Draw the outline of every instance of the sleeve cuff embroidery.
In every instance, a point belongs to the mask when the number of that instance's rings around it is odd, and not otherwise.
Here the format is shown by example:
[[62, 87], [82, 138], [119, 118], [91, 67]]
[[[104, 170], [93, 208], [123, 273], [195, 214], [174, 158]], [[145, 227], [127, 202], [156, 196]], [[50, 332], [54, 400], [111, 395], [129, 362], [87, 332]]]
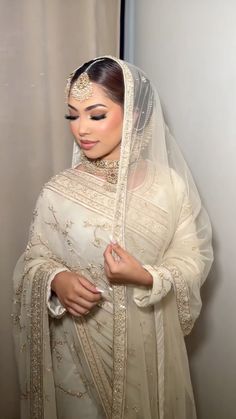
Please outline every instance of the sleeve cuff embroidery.
[[166, 269], [171, 273], [172, 281], [176, 297], [177, 306], [179, 319], [181, 326], [184, 335], [188, 335], [191, 332], [194, 322], [191, 315], [189, 301], [189, 294], [187, 285], [183, 277], [181, 272], [174, 266], [165, 265]]
[[170, 290], [172, 285], [171, 274], [167, 268], [161, 266], [159, 267], [153, 267], [149, 265], [142, 266], [152, 275], [153, 279], [153, 285], [151, 289], [144, 287], [135, 288], [134, 293], [134, 302], [140, 307], [145, 307], [157, 303], [163, 299], [167, 294]]
[[153, 285], [152, 289], [145, 288], [143, 287], [135, 288], [134, 293], [134, 301], [138, 307], [146, 307], [149, 305], [154, 305], [163, 299], [168, 293], [173, 286], [176, 297], [177, 306], [179, 319], [184, 336], [185, 335], [189, 334], [192, 329], [194, 323], [190, 312], [188, 288], [180, 271], [174, 266], [165, 265], [163, 264], [158, 267], [147, 265], [143, 266], [153, 277]]

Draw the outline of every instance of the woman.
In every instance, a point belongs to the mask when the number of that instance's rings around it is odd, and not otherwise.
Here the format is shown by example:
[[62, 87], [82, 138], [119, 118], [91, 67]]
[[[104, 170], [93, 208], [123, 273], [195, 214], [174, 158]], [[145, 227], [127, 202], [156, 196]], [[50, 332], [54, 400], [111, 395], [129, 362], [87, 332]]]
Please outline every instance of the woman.
[[56, 176], [45, 185], [37, 202], [26, 251], [16, 266], [14, 312], [15, 334], [22, 398], [22, 418], [48, 418], [52, 419], [99, 418], [191, 419], [196, 417], [186, 351], [183, 336], [190, 332], [201, 308], [200, 288], [208, 273], [212, 260], [210, 225], [189, 171], [165, 125], [158, 96], [145, 74], [135, 67], [112, 57], [101, 57], [83, 65], [72, 74], [67, 83], [68, 119], [75, 139], [73, 167]]

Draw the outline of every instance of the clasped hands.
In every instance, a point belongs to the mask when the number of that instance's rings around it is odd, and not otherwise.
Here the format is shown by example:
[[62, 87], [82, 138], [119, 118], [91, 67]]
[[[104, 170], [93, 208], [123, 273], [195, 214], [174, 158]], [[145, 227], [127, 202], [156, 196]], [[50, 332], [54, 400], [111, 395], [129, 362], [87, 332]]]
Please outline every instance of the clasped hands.
[[[69, 313], [75, 316], [85, 315], [89, 313], [93, 307], [97, 305], [102, 298], [102, 293], [98, 288], [87, 279], [79, 274], [67, 271], [63, 271], [55, 275], [51, 285], [52, 290], [55, 292], [59, 300]], [[148, 286], [152, 286], [152, 277], [133, 256], [116, 243], [111, 243], [106, 248], [104, 252], [104, 267], [105, 273], [109, 281], [113, 285], [125, 285]]]

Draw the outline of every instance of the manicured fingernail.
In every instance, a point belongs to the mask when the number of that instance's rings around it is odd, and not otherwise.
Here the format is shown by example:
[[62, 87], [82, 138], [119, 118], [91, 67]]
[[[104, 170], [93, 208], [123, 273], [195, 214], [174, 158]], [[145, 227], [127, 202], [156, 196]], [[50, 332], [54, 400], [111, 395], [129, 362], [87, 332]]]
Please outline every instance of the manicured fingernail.
[[97, 287], [96, 287], [96, 290], [101, 293], [104, 293], [106, 291], [101, 289]]
[[113, 244], [117, 244], [117, 242], [113, 237], [111, 234], [109, 237], [110, 238], [110, 242]]

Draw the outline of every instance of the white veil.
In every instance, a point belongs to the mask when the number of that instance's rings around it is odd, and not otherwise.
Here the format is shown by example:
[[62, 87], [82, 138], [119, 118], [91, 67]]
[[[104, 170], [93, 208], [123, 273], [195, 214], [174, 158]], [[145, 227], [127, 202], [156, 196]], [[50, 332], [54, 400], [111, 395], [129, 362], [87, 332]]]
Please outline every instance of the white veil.
[[[118, 179], [116, 198], [116, 208], [114, 214], [114, 238], [118, 239], [125, 246], [125, 239], [124, 231], [125, 223], [125, 215], [128, 209], [128, 204], [124, 194], [127, 193], [127, 185], [129, 177], [129, 195], [132, 195], [132, 189], [135, 189], [137, 178], [140, 177], [140, 171], [145, 169], [139, 165], [140, 160], [147, 159], [151, 162], [157, 171], [165, 172], [166, 177], [166, 181], [173, 185], [176, 176], [183, 185], [192, 208], [194, 220], [196, 224], [196, 229], [199, 239], [199, 249], [204, 261], [204, 269], [201, 275], [201, 285], [207, 277], [212, 261], [211, 234], [211, 227], [207, 213], [202, 206], [200, 197], [190, 171], [176, 142], [170, 132], [164, 120], [160, 100], [157, 92], [155, 88], [149, 80], [144, 72], [133, 65], [111, 56], [97, 57], [97, 59], [106, 58], [112, 59], [120, 65], [123, 72], [125, 88], [124, 111], [124, 119], [121, 150], [119, 178]], [[80, 150], [77, 144], [74, 143], [72, 162], [72, 167], [78, 166], [80, 160]], [[123, 220], [124, 225], [122, 227], [123, 233], [122, 237], [117, 237], [118, 231], [115, 226], [119, 217]], [[128, 176], [131, 170], [133, 176]], [[121, 216], [121, 207], [123, 207], [123, 211]]]
[[[153, 295], [142, 289], [135, 289], [132, 293], [124, 287], [114, 285], [113, 290], [115, 311], [114, 316], [114, 359], [113, 410], [124, 410], [127, 396], [125, 392], [125, 378], [129, 373], [129, 360], [127, 360], [127, 347], [129, 350], [129, 333], [132, 334], [128, 316], [133, 314], [130, 306], [134, 300], [138, 307], [147, 307], [150, 302], [154, 305], [157, 347], [159, 415], [160, 419], [165, 418], [191, 419], [195, 417], [195, 410], [184, 342], [179, 331], [180, 324], [184, 335], [189, 333], [201, 309], [200, 287], [206, 278], [212, 262], [211, 228], [207, 214], [202, 207], [199, 195], [191, 174], [177, 144], [171, 135], [165, 123], [158, 94], [146, 75], [139, 69], [114, 57], [106, 57], [118, 62], [123, 72], [125, 89], [124, 108], [124, 118], [120, 162], [113, 221], [113, 237], [125, 248], [129, 251], [129, 221], [132, 216], [133, 200], [140, 185], [144, 186], [146, 202], [155, 203], [149, 174], [159, 194], [164, 185], [168, 193], [168, 204], [171, 209], [168, 213], [168, 236], [166, 246], [157, 256], [155, 266], [149, 266], [144, 248], [143, 256], [134, 255], [153, 275], [157, 285], [155, 293], [158, 297], [152, 301]], [[73, 155], [73, 166], [77, 166], [80, 161], [80, 149], [75, 143]], [[160, 203], [161, 210], [165, 210], [166, 195]], [[140, 214], [145, 210], [145, 205], [140, 201]], [[178, 311], [179, 323], [176, 319], [177, 310]]]

